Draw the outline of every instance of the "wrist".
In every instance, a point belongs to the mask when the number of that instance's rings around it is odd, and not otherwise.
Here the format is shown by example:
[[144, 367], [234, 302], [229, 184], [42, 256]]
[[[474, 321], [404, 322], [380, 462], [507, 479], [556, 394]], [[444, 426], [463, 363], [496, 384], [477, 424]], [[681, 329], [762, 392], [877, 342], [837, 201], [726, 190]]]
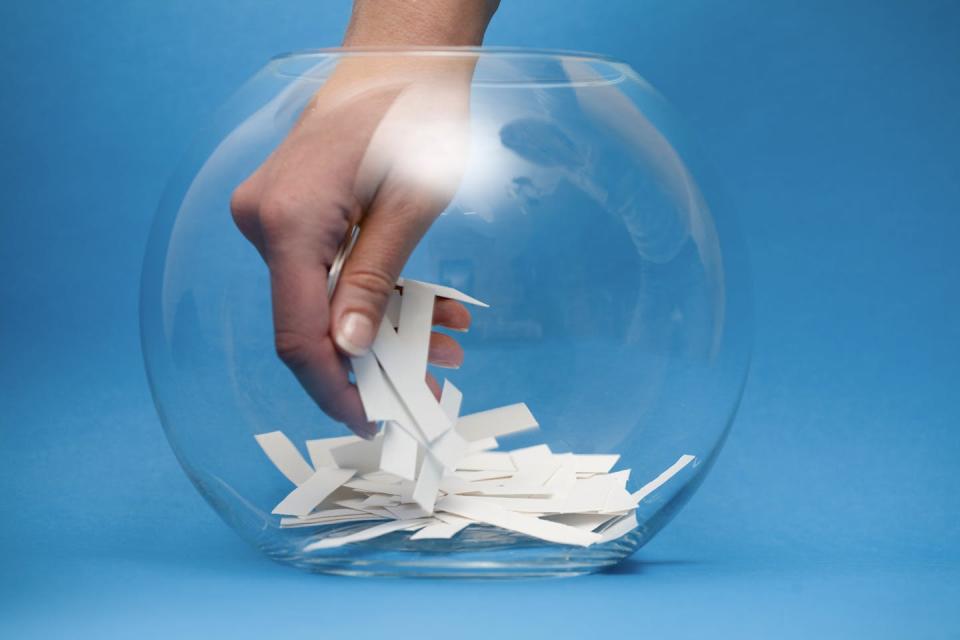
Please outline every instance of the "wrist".
[[486, 28], [500, 0], [356, 0], [342, 46], [349, 47], [405, 46], [481, 46]]

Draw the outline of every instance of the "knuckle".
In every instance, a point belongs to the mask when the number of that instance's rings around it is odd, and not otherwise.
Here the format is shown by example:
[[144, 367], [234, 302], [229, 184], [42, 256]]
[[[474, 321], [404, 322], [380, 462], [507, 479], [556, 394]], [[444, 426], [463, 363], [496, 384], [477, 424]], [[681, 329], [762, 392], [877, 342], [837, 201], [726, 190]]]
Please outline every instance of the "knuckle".
[[378, 309], [385, 305], [395, 286], [396, 280], [386, 269], [371, 265], [352, 267], [343, 277], [346, 285], [360, 293], [363, 300], [370, 306]]
[[229, 206], [231, 214], [237, 226], [241, 228], [248, 226], [252, 218], [256, 218], [257, 204], [255, 194], [252, 187], [248, 181], [243, 181], [233, 192], [230, 199]]
[[258, 215], [261, 226], [266, 236], [275, 236], [287, 233], [299, 227], [302, 222], [299, 208], [292, 198], [286, 196], [272, 193], [265, 196], [260, 203]]
[[291, 370], [298, 371], [308, 366], [316, 359], [317, 349], [313, 340], [297, 332], [281, 330], [275, 332], [274, 341], [277, 355]]
[[291, 189], [285, 192], [276, 192], [265, 195], [259, 206], [259, 223], [268, 242], [283, 240], [295, 236], [307, 239], [316, 247], [337, 247], [349, 228], [351, 220], [352, 208], [327, 199], [316, 199], [295, 195]]

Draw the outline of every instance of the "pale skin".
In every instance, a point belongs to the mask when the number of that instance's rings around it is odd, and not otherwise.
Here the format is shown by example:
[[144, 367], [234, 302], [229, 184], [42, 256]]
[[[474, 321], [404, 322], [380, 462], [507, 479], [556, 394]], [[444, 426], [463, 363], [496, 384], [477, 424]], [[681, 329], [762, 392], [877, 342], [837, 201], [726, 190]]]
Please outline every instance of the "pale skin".
[[[253, 174], [235, 189], [230, 208], [238, 228], [262, 255], [270, 273], [276, 352], [325, 413], [367, 438], [374, 434], [377, 426], [366, 421], [357, 390], [350, 382], [348, 357], [368, 352], [398, 276], [417, 243], [453, 196], [460, 167], [473, 62], [469, 58], [439, 61], [387, 54], [343, 59], [312, 100], [286, 138]], [[348, 48], [425, 46], [479, 46], [498, 0], [356, 0], [343, 45]], [[463, 359], [462, 347], [447, 334], [432, 333], [428, 360], [439, 367], [459, 367]], [[470, 313], [457, 301], [437, 299], [433, 324], [463, 332], [470, 326]], [[357, 243], [345, 264], [332, 299], [327, 294], [328, 272], [339, 246], [354, 224], [362, 227]]]

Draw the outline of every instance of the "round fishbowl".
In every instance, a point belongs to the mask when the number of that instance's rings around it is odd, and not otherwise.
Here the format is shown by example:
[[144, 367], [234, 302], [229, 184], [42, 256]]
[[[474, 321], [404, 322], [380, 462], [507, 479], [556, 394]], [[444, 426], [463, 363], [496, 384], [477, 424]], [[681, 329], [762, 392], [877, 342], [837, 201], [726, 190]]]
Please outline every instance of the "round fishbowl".
[[[733, 218], [683, 126], [661, 96], [622, 61], [587, 53], [492, 48], [324, 49], [276, 57], [241, 87], [196, 139], [166, 190], [153, 225], [143, 268], [140, 319], [144, 358], [156, 408], [175, 455], [201, 495], [239, 535], [273, 559], [312, 571], [353, 575], [466, 576], [551, 576], [593, 572], [628, 557], [660, 531], [696, 491], [719, 453], [736, 413], [747, 376], [752, 336], [746, 254]], [[230, 208], [234, 191], [264, 165], [319, 100], [318, 95], [346, 115], [373, 113], [360, 127], [330, 125], [309, 159], [317, 167], [316, 190], [325, 189], [324, 167], [343, 167], [343, 148], [353, 149], [356, 189], [367, 189], [373, 173], [427, 192], [435, 214], [406, 261], [394, 297], [402, 304], [451, 298], [473, 303], [469, 332], [445, 332], [462, 346], [464, 360], [456, 370], [429, 366], [435, 394], [419, 395], [424, 373], [403, 374], [403, 344], [368, 354], [363, 375], [358, 360], [340, 356], [352, 387], [371, 374], [409, 422], [382, 420], [377, 436], [362, 440], [324, 412], [281, 358], [275, 342], [270, 270], [257, 247], [240, 231]], [[344, 236], [335, 260], [320, 263], [319, 277], [333, 279], [353, 239]], [[380, 331], [392, 340], [407, 334], [389, 307]], [[427, 414], [448, 420], [446, 431], [409, 428]], [[458, 394], [452, 414], [446, 384]]]

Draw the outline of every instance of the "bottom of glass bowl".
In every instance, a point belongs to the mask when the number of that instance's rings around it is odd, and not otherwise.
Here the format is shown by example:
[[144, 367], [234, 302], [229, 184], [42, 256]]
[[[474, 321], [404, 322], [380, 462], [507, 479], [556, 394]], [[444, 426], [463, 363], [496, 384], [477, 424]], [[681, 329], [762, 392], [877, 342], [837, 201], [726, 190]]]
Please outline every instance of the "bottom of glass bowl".
[[316, 551], [303, 551], [304, 546], [320, 538], [347, 533], [357, 527], [353, 525], [330, 526], [313, 536], [296, 538], [296, 544], [277, 546], [258, 545], [272, 559], [312, 572], [353, 576], [415, 577], [506, 578], [561, 577], [592, 573], [614, 565], [630, 555], [649, 539], [642, 527], [614, 541], [585, 548], [548, 543], [520, 534], [488, 526], [473, 526], [461, 532], [452, 540], [410, 540], [409, 532], [397, 532], [369, 541]]

